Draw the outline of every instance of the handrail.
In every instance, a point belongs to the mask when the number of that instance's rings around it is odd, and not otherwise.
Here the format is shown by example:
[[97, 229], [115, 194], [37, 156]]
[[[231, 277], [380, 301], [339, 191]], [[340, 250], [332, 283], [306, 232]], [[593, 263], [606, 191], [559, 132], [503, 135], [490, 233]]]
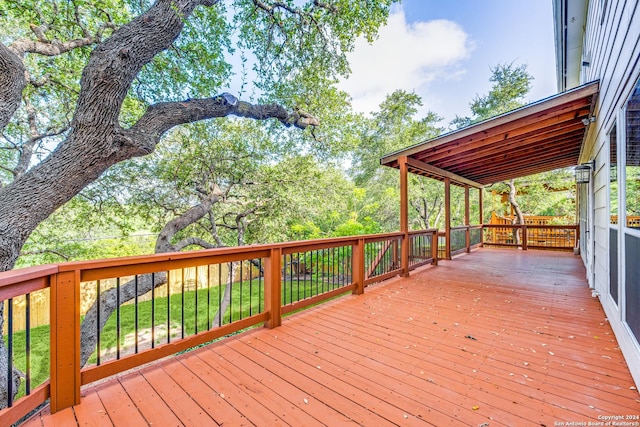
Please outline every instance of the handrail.
[[[50, 378], [7, 408], [0, 410], [0, 419], [12, 424], [50, 397], [52, 413], [80, 402], [80, 386], [252, 326], [263, 324], [268, 327], [280, 326], [282, 315], [347, 292], [362, 293], [366, 285], [388, 279], [403, 272], [400, 253], [403, 239], [409, 239], [410, 263], [406, 270], [437, 261], [437, 230], [423, 230], [289, 242], [106, 259], [70, 262], [0, 272], [0, 303], [7, 301], [13, 307], [13, 299], [49, 287]], [[138, 349], [138, 296], [133, 304], [136, 314], [135, 351], [131, 354], [120, 354], [120, 318], [125, 316], [117, 305], [112, 317], [117, 315], [117, 357], [111, 360], [100, 361], [100, 336], [97, 340], [97, 365], [80, 368], [80, 288], [90, 286], [101, 301], [100, 295], [109, 293], [119, 299], [125, 294], [124, 287], [149, 279], [151, 311], [160, 312], [160, 301], [164, 301], [166, 342], [154, 345], [153, 338], [147, 349]], [[239, 319], [231, 314], [216, 327], [207, 319], [207, 327], [199, 331], [198, 308], [198, 295], [204, 292], [203, 297], [210, 298], [212, 279], [218, 292], [229, 290], [229, 314], [240, 297]], [[170, 298], [182, 303], [182, 336], [172, 340]], [[185, 301], [195, 297], [195, 333], [185, 334]], [[169, 285], [176, 277], [181, 291], [173, 291]], [[166, 288], [164, 296], [153, 295], [158, 286]], [[98, 305], [96, 313], [101, 313], [100, 303], [93, 302]], [[151, 324], [152, 338], [156, 324]], [[201, 286], [204, 274], [207, 284]], [[377, 266], [368, 268], [374, 261]]]
[[23, 269], [28, 271], [12, 270], [5, 273], [15, 273], [13, 274], [8, 274], [4, 276], [0, 273], [0, 302], [10, 298], [14, 298], [22, 295], [49, 287], [49, 279], [51, 275], [57, 273], [57, 266], [46, 266], [46, 268], [36, 268], [32, 267], [28, 269]]
[[438, 232], [438, 230], [434, 228], [430, 228], [432, 229], [416, 230], [412, 230], [407, 233], [410, 235], [415, 235], [428, 234], [436, 232]]
[[465, 230], [470, 226], [462, 225], [460, 226], [455, 226], [450, 228], [452, 231], [457, 230]]

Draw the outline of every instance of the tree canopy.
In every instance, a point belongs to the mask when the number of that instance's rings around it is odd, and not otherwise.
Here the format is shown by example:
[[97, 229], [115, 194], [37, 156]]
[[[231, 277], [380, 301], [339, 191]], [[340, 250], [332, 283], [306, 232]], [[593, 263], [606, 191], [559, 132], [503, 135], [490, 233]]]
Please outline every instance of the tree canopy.
[[450, 123], [456, 128], [461, 128], [513, 110], [522, 106], [526, 103], [525, 98], [530, 91], [533, 78], [527, 70], [527, 64], [522, 64], [517, 66], [513, 63], [499, 64], [491, 68], [491, 76], [489, 81], [493, 83], [491, 90], [485, 95], [477, 95], [469, 105], [472, 115], [471, 117], [462, 117], [458, 116]]
[[[84, 1], [20, 2], [2, 1], [3, 42], [0, 46], [0, 73], [7, 81], [0, 85], [0, 127], [3, 131], [3, 173], [0, 194], [0, 268], [11, 268], [26, 238], [39, 223], [119, 161], [151, 153], [165, 133], [182, 124], [231, 115], [259, 120], [274, 118], [286, 126], [302, 128], [317, 125], [322, 117], [307, 110], [321, 104], [324, 93], [333, 98], [333, 107], [346, 99], [332, 87], [337, 77], [349, 74], [346, 54], [360, 35], [372, 40], [388, 14], [391, 0], [372, 3], [365, 1], [311, 1], [303, 3], [257, 0], [220, 1], [196, 0], [141, 2], [113, 1]], [[248, 102], [222, 90], [228, 85], [232, 74], [245, 72], [251, 66], [256, 93]], [[234, 69], [234, 59], [242, 64]]]

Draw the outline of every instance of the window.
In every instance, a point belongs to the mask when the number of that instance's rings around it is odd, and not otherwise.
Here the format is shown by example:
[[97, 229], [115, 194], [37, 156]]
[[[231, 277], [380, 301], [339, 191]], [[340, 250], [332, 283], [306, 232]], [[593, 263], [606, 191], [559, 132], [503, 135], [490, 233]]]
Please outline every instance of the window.
[[618, 184], [617, 161], [616, 125], [615, 122], [609, 133], [609, 155], [610, 159], [609, 164], [609, 198], [610, 220], [611, 224], [618, 224]]
[[626, 105], [626, 130], [625, 193], [625, 202], [626, 226], [632, 228], [640, 229], [640, 82], [637, 83]]
[[609, 293], [617, 305], [619, 303], [618, 292], [618, 232], [617, 228], [618, 220], [618, 190], [617, 145], [617, 127], [615, 122], [608, 134], [609, 146], [609, 204], [610, 216], [609, 243]]

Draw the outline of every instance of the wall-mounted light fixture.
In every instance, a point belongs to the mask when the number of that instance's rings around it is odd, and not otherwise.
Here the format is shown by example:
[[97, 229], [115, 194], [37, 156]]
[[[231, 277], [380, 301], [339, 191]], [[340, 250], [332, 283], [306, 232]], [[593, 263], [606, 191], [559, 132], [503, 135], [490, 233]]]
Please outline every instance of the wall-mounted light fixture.
[[591, 172], [595, 167], [595, 160], [590, 161], [590, 162], [579, 165], [575, 167], [575, 174], [576, 184], [587, 184], [590, 182]]
[[585, 117], [581, 119], [581, 122], [586, 126], [596, 121], [596, 117], [594, 116], [588, 116], [590, 117]]

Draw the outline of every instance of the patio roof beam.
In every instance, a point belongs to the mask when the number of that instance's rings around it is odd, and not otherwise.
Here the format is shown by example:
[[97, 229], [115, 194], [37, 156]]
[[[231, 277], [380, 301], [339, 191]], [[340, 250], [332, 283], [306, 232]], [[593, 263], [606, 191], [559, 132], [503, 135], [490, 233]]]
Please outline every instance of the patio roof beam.
[[[478, 187], [507, 179], [548, 171], [561, 167], [576, 166], [579, 162], [581, 145], [592, 121], [599, 89], [599, 82], [595, 81], [566, 92], [555, 95], [504, 114], [443, 135], [382, 157], [380, 161], [382, 165], [399, 168], [398, 158], [405, 157], [409, 160], [409, 172], [441, 180], [448, 176], [454, 185]], [[514, 169], [515, 164], [522, 169]]]
[[468, 185], [477, 188], [482, 188], [484, 185], [464, 177], [457, 175], [456, 174], [434, 166], [413, 158], [407, 158], [406, 161], [409, 168], [413, 173], [420, 171], [426, 172], [428, 176], [441, 180], [448, 178], [453, 182], [461, 186]]
[[553, 105], [554, 98], [542, 100], [505, 114], [444, 135], [433, 140], [410, 147], [404, 150], [389, 154], [381, 159], [382, 164], [392, 163], [401, 155], [411, 156], [448, 143], [454, 141], [458, 143], [463, 142], [471, 143], [475, 140], [484, 140], [516, 129], [534, 124], [540, 125], [542, 120], [558, 121], [560, 119], [569, 120], [565, 113], [576, 118], [576, 109], [579, 108], [582, 116], [582, 106], [586, 111], [586, 115], [591, 109], [591, 100], [585, 97], [598, 93], [599, 83], [595, 82], [555, 96], [559, 105]]

